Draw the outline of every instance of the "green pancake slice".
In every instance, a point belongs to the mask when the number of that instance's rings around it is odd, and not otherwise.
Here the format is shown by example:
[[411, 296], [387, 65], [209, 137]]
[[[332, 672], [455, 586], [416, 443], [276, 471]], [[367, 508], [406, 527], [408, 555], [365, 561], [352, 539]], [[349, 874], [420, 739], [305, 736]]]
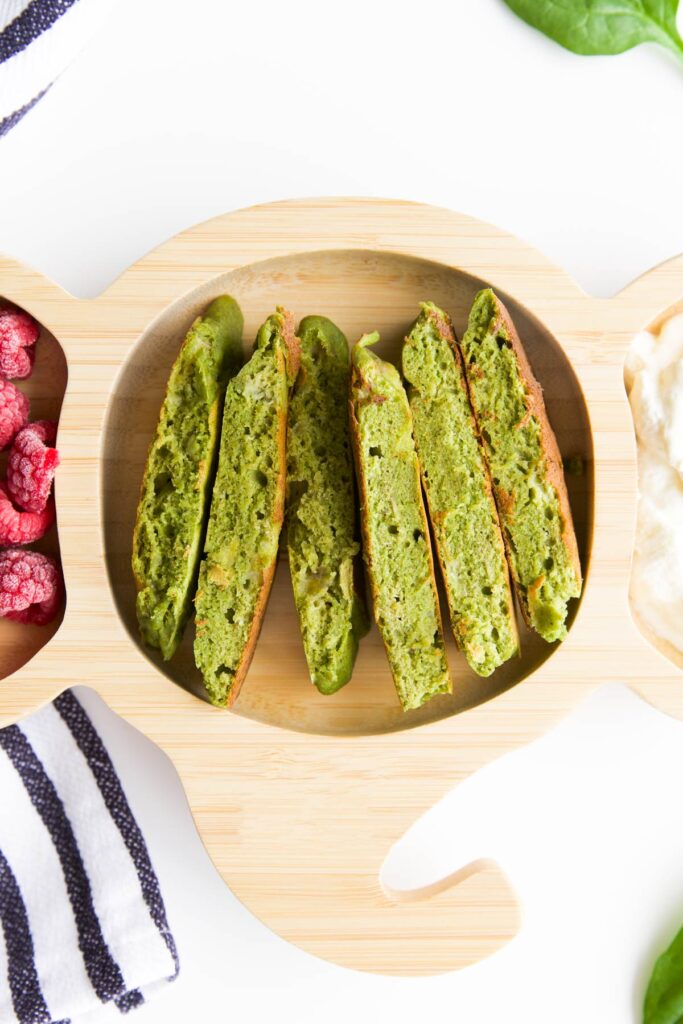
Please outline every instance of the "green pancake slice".
[[348, 419], [349, 358], [346, 336], [329, 320], [320, 316], [309, 316], [300, 323], [298, 334], [301, 345], [301, 368], [290, 400], [287, 449], [287, 494], [286, 515], [288, 556], [296, 606], [311, 680], [322, 694], [333, 694], [350, 680], [360, 638], [369, 630], [364, 600], [357, 589], [357, 560], [360, 553], [353, 468]]
[[405, 711], [419, 707], [435, 696], [451, 690], [435, 579], [428, 525], [422, 496], [419, 467], [413, 439], [410, 406], [397, 369], [369, 350], [379, 339], [377, 332], [364, 336], [352, 349], [351, 406], [352, 433], [359, 485], [365, 561], [373, 597], [374, 614], [387, 654], [400, 703]]
[[213, 491], [205, 548], [195, 601], [196, 615], [195, 661], [212, 704], [229, 707], [237, 697], [251, 659], [274, 576], [284, 512], [286, 457], [286, 430], [289, 391], [298, 370], [299, 351], [291, 314], [279, 308], [259, 329], [251, 358], [229, 384], [226, 393], [218, 466]]
[[241, 366], [243, 317], [237, 302], [229, 296], [221, 296], [192, 324], [171, 371], [155, 435], [150, 448], [143, 477], [133, 539], [132, 568], [137, 588], [136, 612], [142, 638], [149, 646], [160, 650], [165, 660], [171, 659], [179, 644], [190, 612], [199, 561], [219, 433], [220, 414], [226, 382]]
[[548, 643], [565, 638], [568, 603], [581, 595], [582, 583], [580, 563], [559, 448], [546, 413], [543, 396], [507, 310], [490, 288], [477, 294], [461, 344], [471, 400], [492, 479], [513, 580], [524, 618]]
[[432, 303], [422, 303], [420, 314], [405, 341], [402, 354], [403, 375], [409, 384], [408, 390], [414, 433], [437, 557], [441, 569], [455, 641], [473, 670], [485, 677], [520, 650], [504, 546], [487, 468], [477, 434], [460, 357], [449, 316]]

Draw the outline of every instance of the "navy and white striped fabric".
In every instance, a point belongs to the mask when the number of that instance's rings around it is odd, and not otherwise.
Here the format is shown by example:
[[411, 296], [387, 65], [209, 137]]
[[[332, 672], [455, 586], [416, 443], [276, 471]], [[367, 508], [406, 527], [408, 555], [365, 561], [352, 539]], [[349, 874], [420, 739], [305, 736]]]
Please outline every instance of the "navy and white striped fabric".
[[73, 693], [68, 690], [50, 705], [17, 724], [0, 729], [0, 1024], [46, 1024], [71, 1021], [99, 1009], [101, 1017], [116, 1017], [140, 1005], [152, 992], [177, 976], [179, 966], [175, 943], [167, 921], [162, 895], [146, 844], [106, 749], [86, 712]]
[[83, 47], [102, 22], [105, 12], [111, 7], [111, 0], [0, 0], [0, 137], [10, 131], [47, 91], [54, 81]]

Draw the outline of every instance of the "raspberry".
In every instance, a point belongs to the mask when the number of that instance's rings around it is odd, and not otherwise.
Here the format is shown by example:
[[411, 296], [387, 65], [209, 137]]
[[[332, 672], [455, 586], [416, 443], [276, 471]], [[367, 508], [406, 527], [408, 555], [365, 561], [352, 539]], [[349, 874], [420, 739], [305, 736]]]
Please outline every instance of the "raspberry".
[[11, 383], [0, 378], [0, 449], [6, 448], [14, 438], [19, 430], [27, 424], [29, 413], [29, 399]]
[[0, 375], [6, 378], [26, 379], [31, 375], [35, 356], [35, 344], [40, 332], [40, 327], [26, 312], [4, 303], [0, 308]]
[[38, 552], [17, 548], [10, 548], [0, 551], [0, 616], [21, 622], [43, 625], [53, 620], [58, 613], [62, 599], [63, 583], [59, 568], [53, 559]]
[[56, 438], [56, 424], [50, 421], [37, 421], [27, 425], [17, 434], [9, 454], [7, 469], [7, 482], [9, 493], [17, 504], [26, 511], [35, 512], [43, 512], [47, 503], [55, 471], [60, 462], [58, 450], [47, 445], [53, 445]]
[[51, 497], [42, 512], [30, 512], [17, 509], [12, 502], [5, 483], [0, 483], [0, 545], [21, 545], [31, 543], [41, 538], [55, 521], [55, 499]]

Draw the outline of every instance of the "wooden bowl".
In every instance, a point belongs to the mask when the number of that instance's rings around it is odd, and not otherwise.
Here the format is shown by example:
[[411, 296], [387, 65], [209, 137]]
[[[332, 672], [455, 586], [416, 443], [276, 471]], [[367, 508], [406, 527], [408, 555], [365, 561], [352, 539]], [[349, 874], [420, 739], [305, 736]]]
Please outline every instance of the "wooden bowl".
[[[594, 686], [610, 678], [625, 681], [666, 710], [683, 716], [682, 673], [635, 628], [627, 603], [637, 489], [634, 435], [623, 383], [623, 356], [633, 333], [657, 319], [683, 295], [683, 258], [650, 272], [611, 301], [588, 298], [566, 275], [520, 242], [470, 218], [434, 208], [371, 200], [322, 200], [275, 204], [230, 214], [183, 233], [144, 258], [95, 301], [78, 301], [35, 273], [8, 260], [0, 260], [0, 294], [30, 311], [60, 343], [66, 356], [69, 377], [59, 430], [58, 520], [68, 599], [63, 625], [33, 659], [0, 683], [0, 723], [18, 719], [73, 684], [86, 684], [169, 753], [181, 776], [199, 829], [218, 868], [240, 898], [279, 934], [313, 952], [349, 966], [385, 972], [430, 973], [469, 963], [500, 945], [517, 928], [515, 903], [500, 875], [489, 866], [455, 889], [419, 903], [393, 903], [379, 890], [378, 871], [391, 842], [454, 783], [503, 752], [538, 735]], [[249, 346], [260, 321], [280, 302], [299, 316], [316, 312], [333, 318], [352, 341], [366, 329], [382, 331], [381, 353], [393, 358], [420, 299], [431, 298], [449, 310], [461, 332], [470, 302], [481, 284], [491, 284], [508, 304], [542, 385], [563, 455], [581, 455], [587, 471], [568, 478], [586, 583], [567, 641], [551, 646], [523, 631], [523, 656], [485, 681], [474, 676], [451, 644], [449, 654], [455, 693], [406, 716], [400, 711], [376, 630], [363, 643], [353, 681], [335, 697], [321, 697], [307, 679], [286, 565], [280, 566], [257, 652], [234, 714], [216, 710], [201, 699], [188, 638], [177, 659], [167, 666], [139, 646], [133, 612], [134, 590], [129, 567], [131, 531], [142, 468], [172, 358], [189, 323], [215, 294], [235, 294], [246, 314], [245, 341]], [[17, 668], [0, 621], [0, 667]], [[49, 634], [22, 640], [25, 656]]]

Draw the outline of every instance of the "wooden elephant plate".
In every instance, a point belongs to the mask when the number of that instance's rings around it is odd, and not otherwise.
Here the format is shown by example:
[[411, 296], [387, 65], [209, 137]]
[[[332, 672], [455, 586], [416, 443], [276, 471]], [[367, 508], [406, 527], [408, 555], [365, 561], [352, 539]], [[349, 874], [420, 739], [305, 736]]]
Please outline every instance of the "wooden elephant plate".
[[[683, 299], [683, 257], [651, 271], [611, 300], [593, 299], [537, 252], [494, 228], [450, 211], [390, 201], [348, 199], [285, 202], [231, 213], [184, 232], [142, 259], [95, 300], [83, 302], [11, 259], [0, 259], [0, 295], [28, 310], [44, 327], [36, 373], [29, 383], [37, 415], [55, 415], [66, 383], [57, 441], [62, 458], [56, 484], [59, 542], [67, 590], [65, 617], [57, 631], [0, 621], [0, 724], [16, 721], [72, 685], [85, 684], [168, 753], [181, 776], [199, 831], [219, 871], [242, 901], [272, 929], [303, 948], [343, 965], [380, 972], [431, 973], [461, 966], [494, 950], [517, 929], [514, 897], [494, 866], [483, 866], [455, 888], [421, 901], [393, 901], [380, 889], [379, 869], [390, 846], [418, 816], [460, 780], [503, 752], [537, 737], [601, 681], [622, 680], [664, 710], [683, 718], [682, 672], [638, 630], [629, 610], [628, 591], [637, 499], [636, 448], [622, 372], [626, 349], [635, 332], [657, 321]], [[583, 457], [584, 473], [568, 479], [586, 583], [566, 642], [551, 646], [523, 631], [523, 656], [485, 681], [474, 676], [452, 645], [448, 648], [455, 692], [407, 715], [400, 711], [379, 637], [374, 629], [362, 645], [353, 681], [333, 698], [320, 696], [308, 680], [286, 565], [280, 567], [252, 666], [234, 712], [217, 711], [200, 698], [189, 639], [167, 667], [139, 646], [134, 619], [134, 586], [129, 566], [132, 524], [142, 469], [172, 359], [192, 318], [217, 294], [231, 292], [245, 310], [245, 343], [278, 302], [300, 316], [321, 312], [339, 324], [351, 341], [368, 329], [381, 330], [380, 354], [393, 357], [421, 299], [431, 299], [448, 309], [461, 332], [470, 302], [483, 282], [496, 288], [509, 306], [545, 395], [563, 455]]]

